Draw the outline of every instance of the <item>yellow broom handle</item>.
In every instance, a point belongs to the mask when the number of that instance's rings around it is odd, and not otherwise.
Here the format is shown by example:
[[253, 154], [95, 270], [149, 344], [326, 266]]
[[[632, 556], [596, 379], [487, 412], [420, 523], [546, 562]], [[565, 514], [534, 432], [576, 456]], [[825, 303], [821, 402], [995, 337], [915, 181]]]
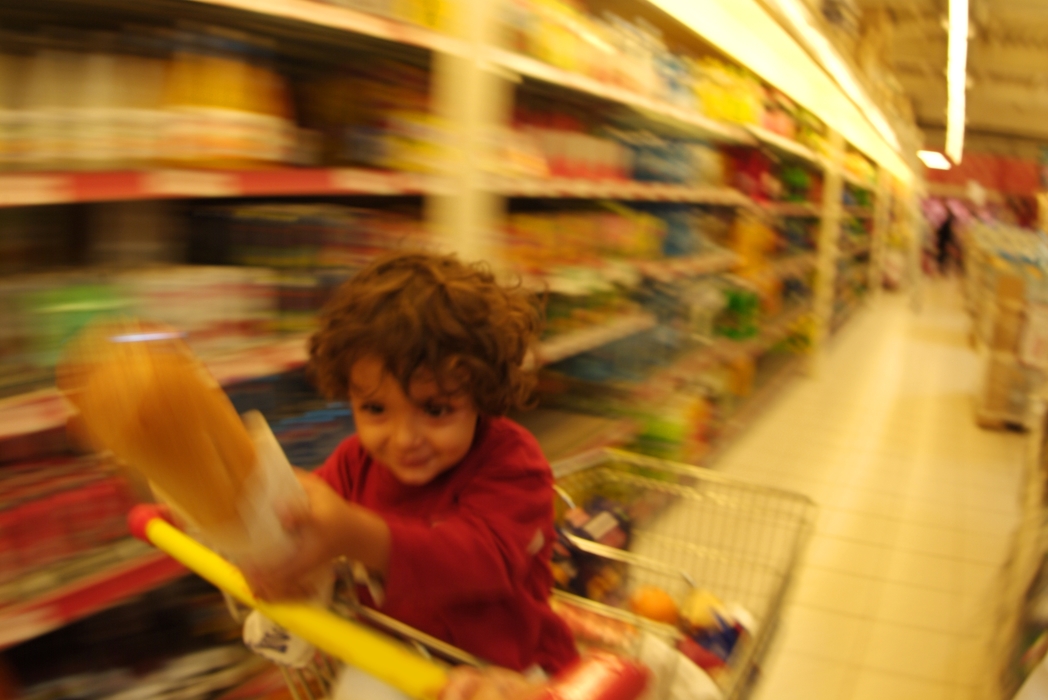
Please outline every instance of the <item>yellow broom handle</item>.
[[445, 667], [423, 658], [406, 646], [379, 633], [338, 616], [316, 604], [288, 602], [284, 603], [269, 603], [255, 598], [240, 571], [233, 565], [165, 521], [154, 506], [139, 506], [130, 514], [131, 530], [137, 536], [149, 542], [216, 586], [319, 649], [373, 676], [417, 700], [436, 700], [446, 681]]

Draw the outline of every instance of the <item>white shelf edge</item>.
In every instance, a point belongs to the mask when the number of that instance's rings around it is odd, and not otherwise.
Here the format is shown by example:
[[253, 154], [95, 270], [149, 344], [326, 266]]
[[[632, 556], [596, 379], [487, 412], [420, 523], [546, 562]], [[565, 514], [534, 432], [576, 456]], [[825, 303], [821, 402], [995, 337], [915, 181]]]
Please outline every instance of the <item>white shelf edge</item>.
[[493, 192], [508, 197], [533, 198], [564, 198], [609, 199], [627, 201], [663, 201], [743, 207], [752, 205], [752, 201], [745, 194], [731, 187], [711, 185], [683, 185], [664, 183], [612, 180], [594, 180], [575, 178], [538, 178], [490, 176], [487, 185]]
[[801, 159], [812, 165], [825, 169], [827, 165], [825, 160], [821, 155], [804, 145], [756, 125], [748, 125], [744, 127], [759, 141], [780, 151]]
[[775, 261], [772, 265], [775, 274], [781, 277], [785, 275], [802, 273], [810, 269], [814, 269], [817, 263], [817, 254], [813, 252], [811, 253], [803, 253], [791, 255], [779, 260]]
[[636, 266], [641, 273], [657, 279], [666, 279], [678, 276], [695, 276], [706, 275], [729, 271], [738, 264], [740, 258], [736, 253], [729, 251], [723, 251], [678, 258], [669, 258], [652, 261], [637, 261]]
[[760, 205], [770, 214], [782, 217], [797, 218], [822, 218], [822, 206], [812, 203], [786, 202], [768, 202], [770, 203]]
[[455, 38], [436, 31], [402, 21], [311, 0], [185, 0], [198, 4], [229, 8], [272, 17], [325, 27], [457, 56], [468, 56], [470, 52], [466, 44]]
[[[262, 343], [250, 349], [229, 352], [220, 356], [205, 358], [204, 363], [220, 385], [226, 386], [287, 371], [303, 365], [309, 359], [305, 343], [307, 335], [297, 334], [289, 337], [284, 337], [272, 343]], [[77, 411], [54, 386], [0, 399], [0, 440], [62, 428]], [[256, 358], [257, 364], [251, 365], [251, 352], [257, 352], [259, 348], [264, 348], [270, 359]], [[30, 412], [34, 405], [38, 407], [39, 413]], [[279, 358], [278, 362], [273, 361], [274, 356]]]
[[615, 319], [608, 323], [565, 333], [540, 344], [537, 354], [540, 364], [551, 364], [602, 346], [654, 327], [658, 321], [650, 314], [639, 313], [626, 315]]
[[877, 187], [876, 183], [872, 183], [859, 177], [842, 167], [839, 171], [842, 178], [847, 183], [864, 190], [875, 192]]
[[488, 62], [502, 69], [527, 77], [571, 89], [649, 112], [658, 117], [668, 118], [688, 126], [700, 129], [719, 139], [740, 144], [753, 144], [753, 139], [745, 128], [713, 119], [698, 113], [659, 101], [621, 87], [603, 83], [595, 79], [550, 65], [538, 60], [506, 49], [491, 47], [487, 53]]

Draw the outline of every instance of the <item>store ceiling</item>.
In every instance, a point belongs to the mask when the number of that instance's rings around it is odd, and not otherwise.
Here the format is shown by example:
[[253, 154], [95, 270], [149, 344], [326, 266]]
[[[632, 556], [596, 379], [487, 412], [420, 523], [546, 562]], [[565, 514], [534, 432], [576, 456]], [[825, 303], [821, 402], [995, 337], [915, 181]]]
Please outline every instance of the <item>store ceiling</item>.
[[[968, 58], [967, 129], [970, 133], [1048, 141], [1048, 0], [970, 0], [971, 33]], [[875, 26], [871, 19], [879, 9], [887, 10], [892, 20], [884, 46], [886, 60], [912, 102], [918, 125], [933, 133], [944, 126], [946, 105], [947, 0], [857, 0], [857, 5], [864, 18], [863, 27]]]

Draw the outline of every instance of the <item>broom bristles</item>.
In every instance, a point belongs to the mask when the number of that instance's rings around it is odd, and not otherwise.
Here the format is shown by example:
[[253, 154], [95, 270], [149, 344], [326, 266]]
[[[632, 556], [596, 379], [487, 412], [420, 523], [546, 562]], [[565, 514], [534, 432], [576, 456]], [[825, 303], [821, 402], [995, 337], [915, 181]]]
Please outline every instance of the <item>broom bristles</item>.
[[250, 436], [228, 398], [180, 339], [159, 337], [152, 329], [133, 323], [111, 323], [87, 329], [69, 348], [58, 373], [59, 386], [78, 409], [93, 442], [113, 452], [122, 461], [148, 478], [201, 528], [245, 528], [237, 508], [257, 459]]

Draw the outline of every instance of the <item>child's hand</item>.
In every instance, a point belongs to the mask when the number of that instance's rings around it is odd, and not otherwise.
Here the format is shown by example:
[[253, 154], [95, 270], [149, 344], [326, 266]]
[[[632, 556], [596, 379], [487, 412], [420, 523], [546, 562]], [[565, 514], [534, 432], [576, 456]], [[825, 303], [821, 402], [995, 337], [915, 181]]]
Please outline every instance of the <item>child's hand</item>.
[[300, 506], [279, 514], [282, 525], [295, 541], [294, 554], [272, 569], [243, 571], [255, 595], [262, 600], [298, 599], [312, 597], [316, 592], [315, 583], [318, 572], [340, 554], [338, 550], [338, 535], [352, 507], [320, 479], [306, 472], [296, 470], [296, 475], [306, 494], [305, 502]]
[[544, 686], [529, 682], [520, 674], [503, 668], [491, 667], [480, 670], [466, 666], [459, 666], [450, 671], [447, 683], [440, 693], [439, 700], [534, 700], [542, 691]]
[[279, 515], [284, 528], [294, 538], [295, 550], [293, 555], [272, 569], [244, 571], [245, 575], [255, 595], [262, 600], [299, 599], [315, 595], [317, 574], [340, 555], [361, 562], [371, 570], [384, 574], [388, 565], [390, 541], [389, 529], [382, 518], [362, 507], [347, 502], [321, 479], [308, 473], [296, 469], [296, 475], [307, 496], [305, 505]]

